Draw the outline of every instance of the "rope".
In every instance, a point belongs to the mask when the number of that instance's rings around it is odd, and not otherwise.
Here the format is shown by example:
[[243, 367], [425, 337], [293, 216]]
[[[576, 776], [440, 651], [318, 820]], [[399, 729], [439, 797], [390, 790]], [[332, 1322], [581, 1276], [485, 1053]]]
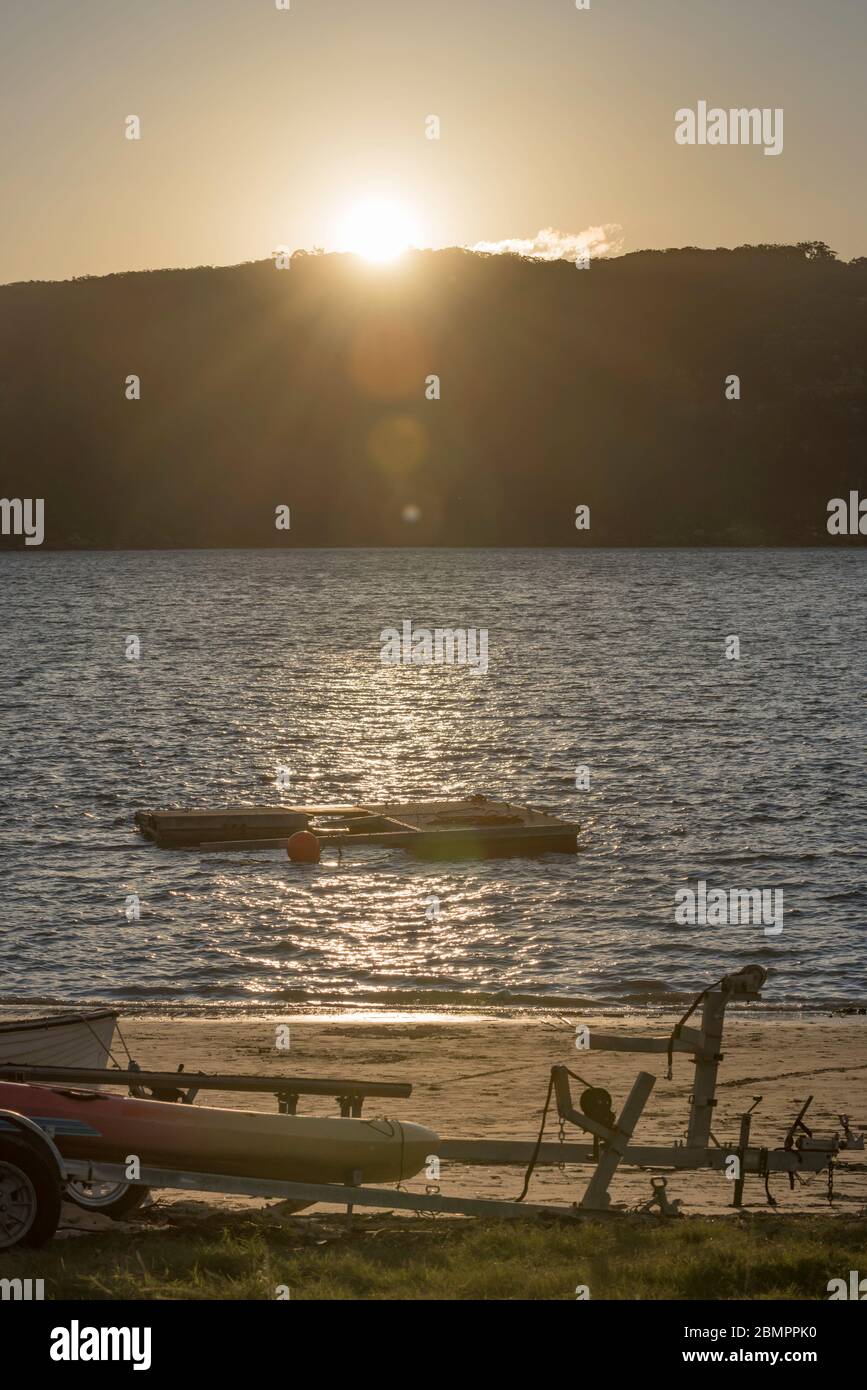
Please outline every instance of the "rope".
[[115, 1025], [116, 1031], [126, 1052], [128, 1061], [133, 1063], [133, 1059], [120, 1026], [119, 1020], [115, 1020]]
[[[124, 1069], [117, 1060], [108, 1045], [103, 1042], [87, 1018], [82, 1018], [80, 1021], [85, 1023], [87, 1027], [101, 1047], [104, 1047], [108, 1056], [119, 1071]], [[115, 1027], [117, 1032], [121, 1039], [129, 1057], [129, 1052], [123, 1039], [119, 1025], [116, 1018]]]
[[525, 1174], [523, 1186], [520, 1195], [514, 1199], [517, 1203], [522, 1202], [526, 1196], [529, 1189], [529, 1185], [540, 1153], [546, 1123], [554, 1086], [553, 1069], [549, 1077], [547, 1094], [542, 1113], [541, 1123], [535, 1147]]
[[[519, 1196], [514, 1199], [516, 1203], [523, 1201], [527, 1194], [532, 1176], [537, 1163], [543, 1139], [546, 1122], [554, 1087], [554, 1073], [553, 1068], [549, 1077], [547, 1094], [542, 1113], [540, 1128], [535, 1147], [526, 1171], [522, 1190]], [[592, 1085], [579, 1075], [565, 1067], [568, 1076], [580, 1082], [583, 1086], [588, 1087]]]
[[683, 1028], [687, 1021], [710, 992], [722, 984], [723, 977], [713, 985], [707, 987], [698, 994], [688, 1009], [674, 1027], [669, 1039], [667, 1055], [667, 1070], [666, 1079], [670, 1081], [673, 1077], [673, 1055], [675, 1042], [681, 1037]]

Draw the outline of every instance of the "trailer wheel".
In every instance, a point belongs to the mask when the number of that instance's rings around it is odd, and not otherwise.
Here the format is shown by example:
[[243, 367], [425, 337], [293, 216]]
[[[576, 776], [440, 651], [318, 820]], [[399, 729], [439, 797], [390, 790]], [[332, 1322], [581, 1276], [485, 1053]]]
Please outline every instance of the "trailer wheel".
[[44, 1244], [55, 1234], [60, 1216], [61, 1198], [60, 1177], [53, 1163], [27, 1139], [4, 1135], [0, 1140], [0, 1250], [20, 1245], [34, 1247]]
[[140, 1207], [150, 1192], [150, 1188], [125, 1183], [89, 1182], [74, 1180], [67, 1183], [64, 1195], [66, 1199], [84, 1210], [98, 1212], [117, 1221]]

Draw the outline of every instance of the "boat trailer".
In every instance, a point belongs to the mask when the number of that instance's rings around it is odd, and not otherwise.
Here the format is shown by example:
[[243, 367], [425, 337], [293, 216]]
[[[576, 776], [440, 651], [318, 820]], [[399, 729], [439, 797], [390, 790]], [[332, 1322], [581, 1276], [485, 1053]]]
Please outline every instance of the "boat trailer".
[[[591, 1164], [595, 1167], [575, 1211], [604, 1212], [612, 1209], [608, 1188], [620, 1165], [652, 1170], [693, 1171], [703, 1169], [723, 1172], [733, 1183], [732, 1207], [742, 1207], [746, 1176], [753, 1174], [763, 1177], [768, 1204], [777, 1205], [767, 1185], [773, 1173], [787, 1173], [792, 1190], [799, 1175], [828, 1170], [830, 1192], [835, 1159], [842, 1150], [864, 1150], [864, 1133], [852, 1130], [849, 1114], [839, 1115], [841, 1130], [826, 1136], [815, 1135], [803, 1119], [813, 1098], [809, 1096], [792, 1121], [780, 1148], [750, 1146], [753, 1113], [762, 1096], [741, 1116], [737, 1141], [728, 1144], [719, 1142], [712, 1129], [726, 1007], [733, 1001], [758, 1001], [767, 972], [759, 966], [749, 966], [725, 977], [701, 992], [668, 1037], [634, 1037], [581, 1030], [587, 1051], [667, 1054], [668, 1080], [672, 1078], [674, 1054], [689, 1054], [695, 1067], [695, 1080], [689, 1103], [685, 1141], [666, 1145], [633, 1145], [632, 1134], [657, 1081], [652, 1074], [640, 1071], [617, 1117], [608, 1091], [590, 1084], [563, 1065], [553, 1067], [539, 1137], [535, 1144], [494, 1141], [443, 1141], [440, 1156], [447, 1161], [481, 1165], [527, 1164], [526, 1191], [534, 1168], [542, 1164]], [[662, 1215], [675, 1215], [681, 1203], [667, 1200], [664, 1178], [652, 1178], [653, 1194], [642, 1210], [657, 1208]], [[560, 1141], [544, 1143], [545, 1118], [553, 1093], [560, 1125]], [[565, 1125], [581, 1128], [593, 1143], [566, 1143]], [[576, 1110], [570, 1081], [579, 1080], [584, 1087]], [[700, 1028], [689, 1028], [686, 1021], [701, 1003]]]
[[[0, 1249], [17, 1242], [4, 1236], [3, 1174], [4, 1138], [11, 1130], [17, 1144], [39, 1149], [61, 1188], [68, 1183], [208, 1192], [285, 1200], [303, 1206], [322, 1203], [346, 1208], [349, 1215], [358, 1207], [511, 1219], [544, 1216], [570, 1220], [616, 1213], [608, 1189], [621, 1164], [648, 1170], [693, 1171], [703, 1169], [723, 1172], [733, 1183], [733, 1207], [741, 1207], [747, 1174], [763, 1176], [769, 1202], [776, 1204], [767, 1187], [770, 1174], [786, 1173], [793, 1188], [798, 1175], [829, 1170], [829, 1196], [834, 1162], [841, 1150], [864, 1150], [864, 1132], [855, 1133], [846, 1114], [839, 1116], [842, 1132], [816, 1136], [803, 1119], [813, 1097], [808, 1098], [788, 1129], [781, 1147], [770, 1149], [750, 1145], [752, 1117], [760, 1096], [741, 1117], [737, 1142], [720, 1144], [712, 1128], [725, 1011], [730, 1001], [757, 1001], [767, 972], [753, 965], [725, 977], [702, 992], [668, 1037], [633, 1037], [582, 1030], [586, 1050], [667, 1054], [669, 1080], [675, 1054], [689, 1054], [696, 1068], [685, 1141], [667, 1145], [633, 1145], [632, 1136], [657, 1080], [651, 1073], [639, 1072], [617, 1116], [609, 1092], [586, 1082], [563, 1064], [553, 1067], [537, 1142], [443, 1139], [427, 1165], [436, 1172], [441, 1164], [527, 1167], [523, 1192], [514, 1201], [449, 1197], [430, 1181], [424, 1193], [365, 1187], [363, 1172], [347, 1173], [344, 1184], [292, 1182], [143, 1166], [132, 1180], [123, 1164], [66, 1159], [60, 1155], [53, 1136], [15, 1112], [0, 1109]], [[0, 1077], [11, 1081], [100, 1086], [126, 1084], [134, 1094], [191, 1104], [200, 1090], [272, 1092], [282, 1113], [295, 1114], [299, 1095], [332, 1095], [338, 1100], [342, 1115], [359, 1116], [365, 1096], [409, 1096], [411, 1084], [172, 1072], [81, 1070], [65, 1068], [3, 1066]], [[524, 1202], [536, 1166], [591, 1165], [593, 1170], [581, 1199], [569, 1206]], [[652, 1196], [637, 1210], [675, 1216], [681, 1203], [667, 1199], [664, 1177], [654, 1176]], [[559, 1142], [544, 1142], [545, 1122], [553, 1098], [560, 1124]], [[586, 1133], [589, 1142], [571, 1143], [564, 1139], [567, 1124]], [[701, 1026], [691, 1029], [686, 1022], [701, 1003]], [[576, 1109], [570, 1084], [575, 1079], [584, 1086]]]

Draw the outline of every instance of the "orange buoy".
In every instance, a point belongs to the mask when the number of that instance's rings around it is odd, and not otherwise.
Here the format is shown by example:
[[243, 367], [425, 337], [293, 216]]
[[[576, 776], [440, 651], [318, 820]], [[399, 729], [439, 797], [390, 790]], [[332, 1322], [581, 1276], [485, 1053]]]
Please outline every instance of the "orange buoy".
[[288, 857], [294, 862], [305, 863], [318, 863], [321, 855], [321, 847], [319, 838], [307, 829], [293, 833], [288, 839], [286, 848]]

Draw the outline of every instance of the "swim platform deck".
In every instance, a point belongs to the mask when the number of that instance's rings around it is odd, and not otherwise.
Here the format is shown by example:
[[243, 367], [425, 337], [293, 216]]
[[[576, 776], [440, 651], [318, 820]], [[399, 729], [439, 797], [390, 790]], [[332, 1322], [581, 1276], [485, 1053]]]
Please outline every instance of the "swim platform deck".
[[276, 807], [241, 807], [136, 811], [135, 824], [141, 833], [162, 848], [225, 851], [282, 848], [296, 830], [311, 829], [323, 843], [342, 847], [368, 845], [404, 849], [422, 858], [480, 857], [549, 852], [575, 853], [578, 824], [536, 809], [478, 796], [467, 799], [447, 799], [422, 802]]

